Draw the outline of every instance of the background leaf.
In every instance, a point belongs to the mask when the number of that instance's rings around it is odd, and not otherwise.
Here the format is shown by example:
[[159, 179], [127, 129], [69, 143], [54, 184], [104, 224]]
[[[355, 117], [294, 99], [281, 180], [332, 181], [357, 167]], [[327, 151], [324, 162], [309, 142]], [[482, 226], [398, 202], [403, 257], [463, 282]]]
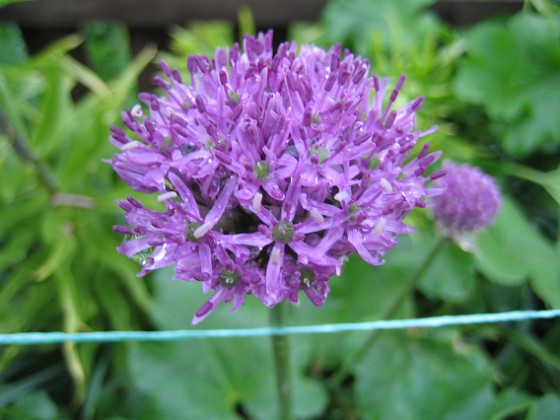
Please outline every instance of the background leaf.
[[478, 255], [479, 259], [478, 268], [491, 280], [501, 284], [514, 285], [520, 284], [526, 276], [530, 279], [532, 287], [542, 300], [553, 307], [560, 307], [560, 260], [557, 253], [551, 244], [539, 233], [528, 222], [512, 200], [505, 198], [502, 204], [502, 208], [494, 226], [479, 235], [478, 240], [479, 251]]
[[454, 419], [485, 418], [484, 414], [490, 407], [493, 399], [491, 383], [491, 368], [484, 356], [476, 349], [462, 343], [459, 338], [454, 342], [448, 332], [432, 333], [419, 332], [410, 332], [408, 337], [401, 333], [386, 333], [383, 338], [355, 371], [357, 382], [356, 389], [358, 402], [361, 412], [368, 413], [372, 418], [389, 419], [447, 418]]
[[[218, 418], [238, 418], [240, 409], [250, 413], [258, 418], [271, 418], [277, 414], [276, 394], [270, 338], [260, 338], [234, 338], [226, 340], [205, 339], [180, 343], [150, 344], [137, 343], [132, 349], [131, 362], [132, 374], [135, 384], [147, 397], [147, 408], [153, 416], [166, 417], [187, 411], [191, 419]], [[170, 280], [172, 273], [168, 270], [162, 270], [153, 277], [155, 292], [153, 313], [161, 329], [190, 328], [190, 320], [194, 312], [207, 297], [200, 294], [198, 285]], [[305, 359], [298, 357], [304, 353], [300, 350], [293, 355], [292, 366], [295, 382], [295, 411], [297, 416], [305, 418], [320, 414], [326, 403], [326, 395], [323, 389], [311, 379], [304, 376], [302, 370]], [[225, 328], [266, 326], [268, 322], [268, 310], [255, 300], [249, 297], [245, 305], [234, 315], [228, 314], [223, 305], [204, 323], [204, 328]]]
[[558, 145], [560, 137], [560, 120], [555, 117], [555, 110], [560, 109], [560, 96], [549, 94], [560, 90], [560, 23], [556, 16], [547, 17], [523, 13], [509, 18], [505, 22], [491, 21], [478, 25], [467, 34], [468, 54], [459, 64], [458, 73], [454, 83], [455, 90], [458, 96], [466, 101], [483, 106], [493, 120], [492, 130], [506, 150], [514, 156], [524, 156], [538, 149], [545, 150]]

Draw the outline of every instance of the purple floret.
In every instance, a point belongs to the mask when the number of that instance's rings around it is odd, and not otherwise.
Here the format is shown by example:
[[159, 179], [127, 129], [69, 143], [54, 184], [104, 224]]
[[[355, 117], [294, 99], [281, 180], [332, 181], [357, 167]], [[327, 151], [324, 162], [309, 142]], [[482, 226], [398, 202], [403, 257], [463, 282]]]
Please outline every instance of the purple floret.
[[118, 251], [143, 263], [139, 276], [168, 265], [175, 265], [177, 279], [202, 282], [203, 292], [214, 291], [211, 297], [196, 313], [192, 323], [199, 323], [222, 302], [231, 302], [235, 311], [251, 293], [270, 308], [287, 299], [296, 304], [301, 291], [316, 305], [323, 304], [329, 291], [328, 280], [339, 272], [348, 255], [356, 252], [370, 264], [382, 264], [385, 253], [396, 244], [397, 235], [413, 231], [402, 220], [414, 207], [425, 207], [424, 199], [437, 191], [426, 187], [426, 170], [439, 156], [439, 152], [428, 154], [427, 144], [414, 159], [410, 151], [428, 132], [415, 130], [415, 114], [423, 101], [420, 97], [399, 110], [391, 109], [405, 78], [401, 76], [394, 91], [388, 92], [388, 80], [369, 75], [370, 63], [345, 51], [338, 45], [327, 51], [312, 45], [302, 45], [298, 55], [296, 43], [282, 43], [274, 55], [271, 32], [254, 37], [245, 36], [242, 51], [238, 45], [226, 50], [218, 49], [213, 59], [193, 55], [186, 60], [191, 80], [185, 84], [177, 71], [160, 64], [166, 77], [155, 80], [165, 95], [140, 94], [144, 107], [136, 106], [122, 115], [127, 132], [115, 127], [110, 141], [122, 151], [109, 162], [126, 183], [139, 192], [155, 193], [165, 210], [149, 209], [133, 198], [118, 203], [125, 211], [128, 226], [116, 227], [116, 231], [133, 235], [120, 246]]
[[500, 206], [501, 200], [500, 193], [493, 178], [485, 174], [478, 168], [465, 164], [456, 164], [445, 160], [443, 168], [447, 175], [434, 181], [434, 187], [441, 187], [446, 192], [433, 198], [433, 216], [443, 231], [445, 235], [450, 236], [457, 234], [479, 231], [493, 222]]

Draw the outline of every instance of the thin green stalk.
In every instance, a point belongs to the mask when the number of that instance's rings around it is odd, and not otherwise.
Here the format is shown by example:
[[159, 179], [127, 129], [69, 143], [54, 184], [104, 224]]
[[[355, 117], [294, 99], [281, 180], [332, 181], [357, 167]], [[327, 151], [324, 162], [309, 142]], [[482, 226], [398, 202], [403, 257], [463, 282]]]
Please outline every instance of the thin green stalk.
[[[434, 244], [428, 254], [421, 266], [417, 269], [404, 285], [392, 303], [382, 315], [381, 319], [387, 320], [393, 318], [398, 311], [405, 300], [416, 288], [442, 248], [446, 241], [444, 237], [439, 237]], [[377, 341], [381, 334], [380, 330], [376, 330], [371, 332], [365, 343], [353, 354], [345, 360], [341, 366], [328, 380], [330, 386], [333, 388], [337, 387], [348, 374], [353, 367], [360, 363], [369, 352]]]
[[[292, 382], [290, 364], [290, 348], [289, 337], [286, 335], [272, 335], [272, 343], [275, 367], [277, 390], [279, 405], [279, 416], [280, 420], [294, 420], [292, 404]], [[285, 325], [287, 314], [288, 304], [285, 302], [278, 305], [271, 310], [271, 315], [270, 322], [272, 327], [280, 327]]]

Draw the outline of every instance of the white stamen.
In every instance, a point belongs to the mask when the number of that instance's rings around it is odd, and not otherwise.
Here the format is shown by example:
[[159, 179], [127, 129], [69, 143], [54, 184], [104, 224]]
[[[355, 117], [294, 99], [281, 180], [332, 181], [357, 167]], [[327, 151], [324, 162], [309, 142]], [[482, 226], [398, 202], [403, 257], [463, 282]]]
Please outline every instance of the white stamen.
[[197, 239], [201, 238], [203, 236], [209, 231], [211, 230], [212, 226], [209, 222], [206, 222], [204, 223], [194, 231], [193, 236]]
[[309, 212], [310, 215], [316, 222], [320, 224], [324, 223], [324, 218], [322, 214], [315, 208], [312, 208]]
[[122, 146], [121, 149], [122, 151], [130, 150], [134, 149], [142, 145], [142, 143], [138, 141], [134, 140], [134, 141], [129, 142]]
[[339, 191], [334, 197], [337, 201], [341, 202], [344, 201], [349, 198], [349, 194], [345, 191]]
[[177, 197], [177, 193], [173, 191], [169, 191], [161, 194], [157, 197], [157, 201], [161, 202], [167, 200], [167, 199], [171, 199]]
[[393, 189], [391, 184], [384, 178], [383, 177], [380, 181], [381, 186], [388, 192], [393, 192]]
[[154, 260], [154, 262], [158, 262], [162, 260], [165, 256], [166, 254], [166, 250], [167, 244], [163, 244], [158, 250], [157, 252], [154, 252], [152, 256]]
[[275, 247], [272, 251], [270, 257], [270, 262], [275, 265], [279, 265], [281, 261], [281, 254], [280, 249]]
[[253, 210], [256, 212], [260, 212], [262, 207], [262, 205], [261, 207], [263, 195], [259, 192], [257, 192], [253, 198], [252, 205]]
[[142, 109], [140, 105], [138, 104], [135, 104], [131, 110], [131, 114], [135, 117], [141, 117], [142, 115]]
[[372, 232], [374, 234], [378, 236], [380, 235], [384, 228], [386, 224], [386, 219], [382, 217], [377, 222]]

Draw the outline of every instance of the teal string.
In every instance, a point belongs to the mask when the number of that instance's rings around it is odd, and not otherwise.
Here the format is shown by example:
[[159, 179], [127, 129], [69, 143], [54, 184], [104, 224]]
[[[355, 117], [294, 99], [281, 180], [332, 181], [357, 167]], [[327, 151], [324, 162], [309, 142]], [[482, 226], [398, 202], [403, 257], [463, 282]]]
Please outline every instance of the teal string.
[[4, 334], [0, 334], [0, 345], [28, 345], [51, 344], [70, 342], [76, 343], [93, 342], [155, 341], [183, 341], [210, 338], [259, 337], [276, 335], [327, 334], [356, 331], [391, 330], [396, 330], [412, 328], [436, 328], [469, 325], [520, 321], [534, 319], [548, 319], [560, 317], [560, 310], [521, 311], [433, 317], [397, 320], [384, 320], [355, 323], [345, 323], [299, 326], [269, 327], [237, 329], [183, 330], [155, 331], [112, 331], [73, 333], [55, 332], [35, 332]]

